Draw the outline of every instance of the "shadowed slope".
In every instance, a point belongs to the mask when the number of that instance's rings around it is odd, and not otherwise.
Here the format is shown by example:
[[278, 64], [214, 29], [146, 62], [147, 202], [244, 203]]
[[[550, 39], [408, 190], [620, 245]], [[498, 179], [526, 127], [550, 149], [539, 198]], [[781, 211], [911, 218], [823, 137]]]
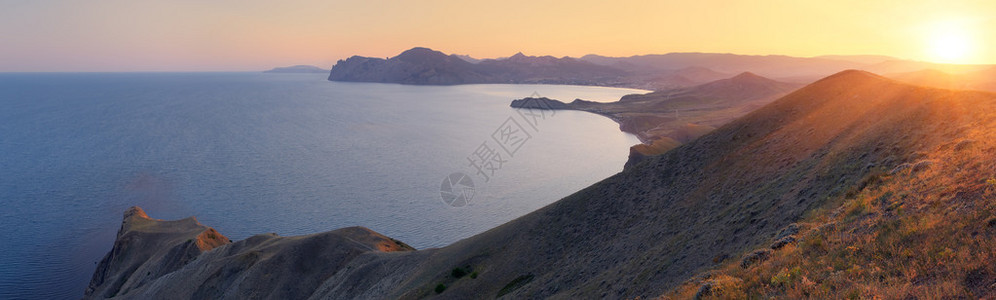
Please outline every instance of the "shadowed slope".
[[[488, 231], [443, 248], [406, 252], [361, 251], [338, 237], [321, 251], [347, 251], [352, 259], [278, 259], [267, 264], [242, 262], [243, 249], [260, 249], [260, 258], [244, 258], [249, 261], [298, 253], [298, 247], [267, 248], [253, 238], [201, 254], [196, 261], [133, 291], [130, 295], [154, 296], [181, 290], [207, 292], [196, 296], [271, 298], [309, 295], [313, 298], [509, 298], [630, 298], [660, 295], [702, 271], [736, 261], [747, 251], [769, 245], [776, 233], [803, 218], [811, 209], [827, 206], [829, 200], [869, 187], [875, 176], [913, 162], [916, 170], [923, 151], [954, 143], [973, 125], [984, 125], [989, 131], [995, 122], [994, 94], [950, 91], [909, 86], [862, 71], [846, 71], [811, 84], [679, 148], [647, 160], [539, 210]], [[258, 286], [241, 284], [236, 280], [217, 285], [206, 274], [230, 274], [221, 278], [271, 278], [272, 284]], [[746, 262], [748, 267], [772, 255], [766, 252]], [[306, 279], [292, 285], [283, 275]], [[311, 268], [291, 267], [307, 261]], [[278, 270], [272, 277], [252, 274], [269, 274], [269, 270]], [[225, 292], [215, 291], [214, 286], [225, 286]], [[294, 294], [279, 292], [294, 287]], [[458, 276], [469, 271], [476, 276]]]
[[126, 211], [113, 248], [102, 260], [97, 268], [86, 292], [86, 298], [105, 298], [123, 294], [147, 284], [156, 278], [177, 270], [197, 258], [200, 254], [217, 247], [231, 242], [212, 228], [199, 224], [194, 217], [175, 221], [164, 221], [149, 218], [140, 207], [132, 207]]
[[[964, 108], [947, 106], [946, 98], [972, 97], [993, 98], [988, 94], [962, 94], [903, 85], [867, 72], [846, 71], [812, 84], [684, 146], [644, 162], [540, 210], [482, 234], [430, 253], [426, 260], [432, 267], [419, 269], [400, 290], [412, 297], [431, 295], [430, 288], [440, 281], [450, 286], [443, 295], [459, 297], [489, 297], [505, 291], [511, 298], [534, 297], [597, 297], [618, 298], [656, 295], [701, 271], [761, 245], [767, 245], [776, 232], [801, 218], [807, 211], [858, 186], [870, 175], [916, 160], [917, 150], [946, 141], [952, 120], [958, 120]], [[446, 269], [468, 265], [481, 273], [477, 280], [447, 280]]]

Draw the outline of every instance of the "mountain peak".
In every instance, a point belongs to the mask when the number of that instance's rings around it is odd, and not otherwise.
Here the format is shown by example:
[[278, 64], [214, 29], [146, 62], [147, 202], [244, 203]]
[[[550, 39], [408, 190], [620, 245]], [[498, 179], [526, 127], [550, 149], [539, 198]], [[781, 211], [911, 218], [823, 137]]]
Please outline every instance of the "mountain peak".
[[409, 53], [420, 53], [435, 52], [439, 52], [430, 48], [424, 47], [414, 47], [410, 49], [403, 52], [402, 53], [402, 54]]
[[735, 82], [745, 82], [764, 81], [766, 82], [774, 80], [755, 74], [751, 72], [743, 72], [729, 79]]
[[739, 89], [745, 86], [773, 86], [779, 84], [779, 82], [750, 72], [744, 72], [732, 77], [725, 79], [719, 80], [704, 84], [701, 86], [713, 89], [724, 87], [736, 87]]
[[867, 71], [850, 69], [842, 71], [819, 80], [809, 85], [826, 84], [849, 84], [881, 82], [895, 82], [895, 81]]
[[530, 57], [525, 55], [521, 52], [518, 52], [512, 56], [507, 59], [510, 61], [523, 61], [527, 60], [532, 57]]
[[845, 70], [832, 75], [820, 80], [820, 81], [829, 80], [838, 80], [847, 79], [856, 80], [869, 79], [888, 80], [888, 79], [879, 75], [867, 71], [852, 69], [848, 69], [850, 70]]
[[463, 55], [449, 55], [425, 47], [415, 47], [389, 59], [362, 57], [352, 57], [333, 66], [328, 78], [333, 81], [368, 82], [379, 82], [426, 85], [442, 85], [484, 83], [547, 83], [593, 85], [601, 85], [607, 82], [616, 83], [620, 77], [628, 75], [627, 71], [610, 67], [596, 65], [571, 59], [560, 59], [550, 56], [539, 57], [526, 55], [520, 52], [509, 58], [477, 60]]
[[445, 60], [448, 56], [442, 52], [433, 50], [429, 48], [421, 47], [417, 47], [410, 49], [403, 52], [394, 58], [396, 58], [405, 61], [409, 61], [413, 62], [417, 61], [436, 60]]

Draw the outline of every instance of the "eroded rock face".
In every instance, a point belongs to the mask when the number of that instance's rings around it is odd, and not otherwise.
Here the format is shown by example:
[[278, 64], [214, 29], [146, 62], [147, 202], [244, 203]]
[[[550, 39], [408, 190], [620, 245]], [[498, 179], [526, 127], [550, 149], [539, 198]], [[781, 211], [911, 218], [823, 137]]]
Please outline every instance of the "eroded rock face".
[[113, 248], [101, 261], [85, 293], [85, 298], [106, 298], [126, 293], [156, 278], [174, 271], [184, 266], [204, 252], [232, 242], [212, 228], [202, 225], [192, 217], [175, 221], [167, 221], [152, 219], [139, 207], [131, 207], [126, 211]]
[[391, 239], [365, 228], [354, 227], [304, 236], [280, 237], [274, 234], [257, 235], [234, 243], [213, 229], [197, 222], [193, 217], [175, 221], [166, 221], [149, 218], [141, 208], [133, 207], [125, 212], [123, 221], [113, 248], [100, 263], [85, 293], [84, 299], [100, 299], [114, 297], [129, 299], [155, 299], [163, 297], [185, 299], [220, 299], [267, 298], [300, 299], [309, 297], [322, 283], [356, 257], [366, 253], [378, 253], [415, 250], [402, 242]]

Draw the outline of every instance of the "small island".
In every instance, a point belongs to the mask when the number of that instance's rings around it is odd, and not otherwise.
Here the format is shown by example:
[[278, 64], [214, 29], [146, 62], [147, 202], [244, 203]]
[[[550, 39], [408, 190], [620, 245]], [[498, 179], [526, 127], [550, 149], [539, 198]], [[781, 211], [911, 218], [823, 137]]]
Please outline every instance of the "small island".
[[265, 73], [328, 73], [329, 71], [328, 69], [324, 69], [316, 66], [308, 65], [293, 65], [295, 66], [282, 67], [278, 67], [262, 72]]

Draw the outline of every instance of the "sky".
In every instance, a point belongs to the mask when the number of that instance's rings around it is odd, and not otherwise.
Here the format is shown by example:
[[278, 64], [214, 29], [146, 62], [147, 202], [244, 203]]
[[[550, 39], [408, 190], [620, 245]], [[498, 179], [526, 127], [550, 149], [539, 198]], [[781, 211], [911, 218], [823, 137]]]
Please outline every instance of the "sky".
[[338, 60], [354, 55], [388, 57], [417, 46], [480, 58], [506, 57], [521, 51], [527, 55], [580, 56], [587, 54], [622, 56], [676, 52], [714, 52], [759, 55], [775, 54], [807, 57], [830, 54], [845, 55], [867, 54], [946, 63], [996, 63], [996, 1], [988, 0], [817, 0], [767, 0], [555, 1], [533, 0], [473, 1], [423, 0], [419, 1], [235, 0], [0, 0], [0, 72], [102, 71], [257, 71], [279, 66], [306, 64], [329, 68]]

